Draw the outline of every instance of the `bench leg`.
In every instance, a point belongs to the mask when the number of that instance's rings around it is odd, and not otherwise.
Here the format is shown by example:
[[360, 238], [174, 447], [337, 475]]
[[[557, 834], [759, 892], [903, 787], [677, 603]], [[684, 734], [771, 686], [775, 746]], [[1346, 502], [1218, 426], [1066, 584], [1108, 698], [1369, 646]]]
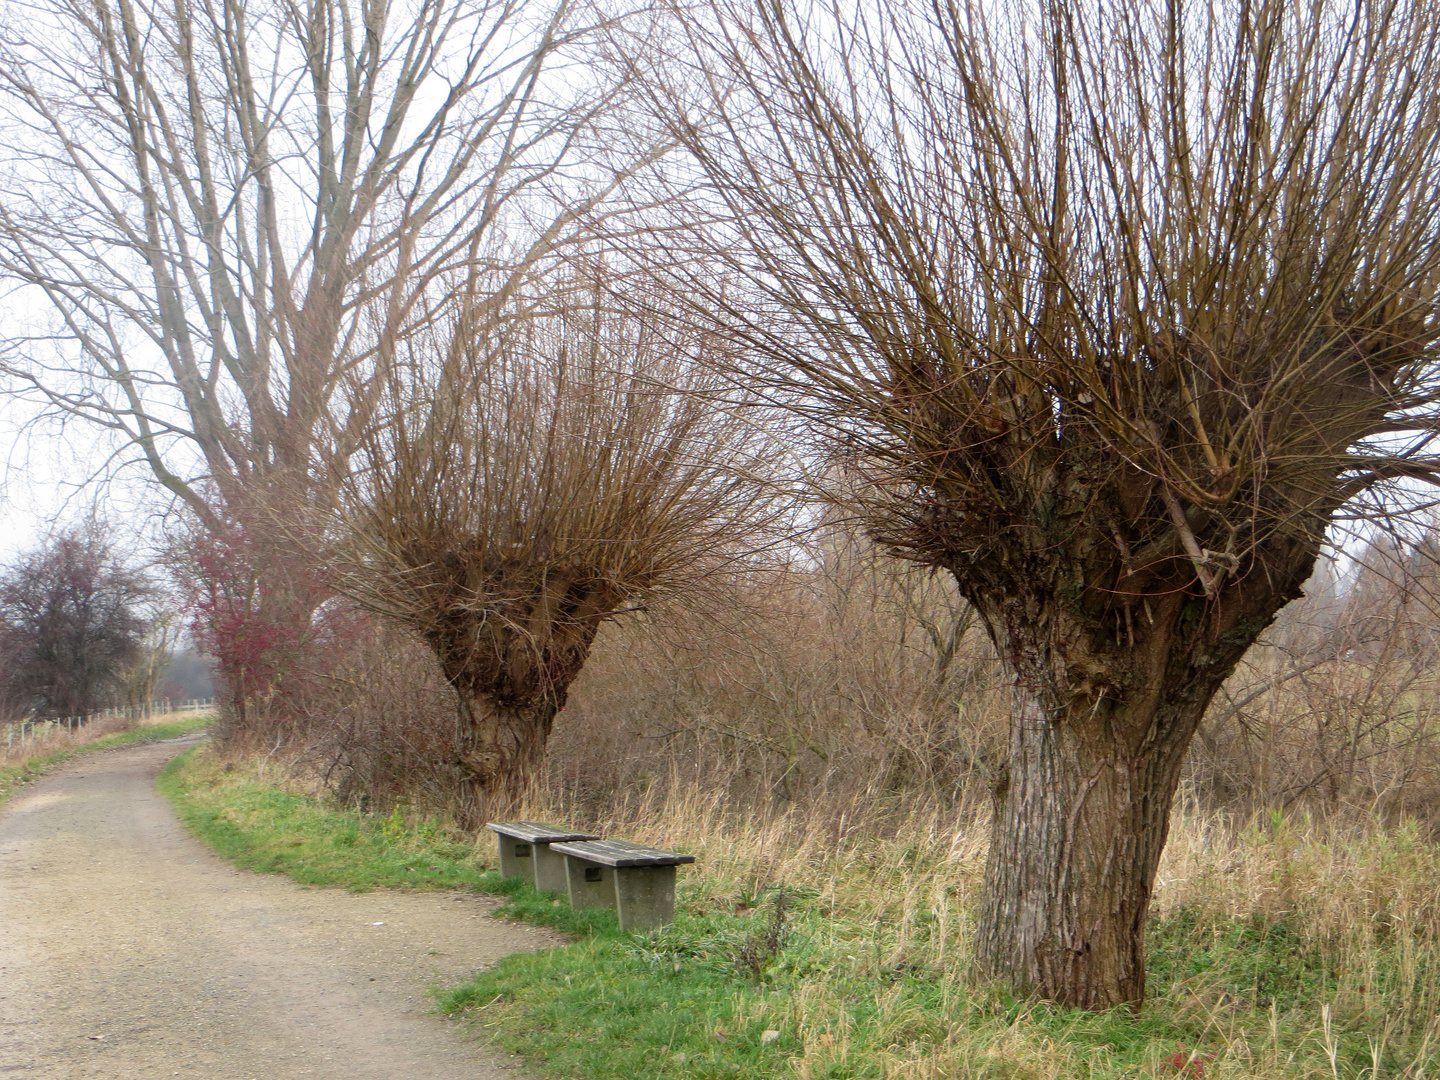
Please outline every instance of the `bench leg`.
[[550, 844], [536, 844], [533, 849], [533, 860], [534, 882], [537, 889], [543, 892], [550, 892], [565, 896], [569, 890], [566, 857], [551, 850]]
[[673, 922], [676, 869], [673, 865], [664, 866], [616, 868], [615, 873], [615, 889], [618, 907], [619, 924], [622, 930], [644, 931]]
[[570, 904], [575, 909], [600, 907], [613, 909], [617, 906], [615, 888], [615, 871], [611, 867], [572, 856], [565, 856]]
[[534, 863], [534, 849], [532, 845], [501, 835], [499, 839], [499, 852], [500, 872], [503, 878], [519, 877], [534, 882], [535, 878]]

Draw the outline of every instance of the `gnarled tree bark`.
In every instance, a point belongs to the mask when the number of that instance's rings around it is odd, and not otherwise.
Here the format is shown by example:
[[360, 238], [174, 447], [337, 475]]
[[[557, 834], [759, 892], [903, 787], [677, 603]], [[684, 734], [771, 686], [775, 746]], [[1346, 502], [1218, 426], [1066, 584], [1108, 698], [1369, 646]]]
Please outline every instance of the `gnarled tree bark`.
[[1183, 592], [1146, 601], [1147, 616], [1093, 620], [1073, 611], [1058, 613], [1052, 597], [1040, 619], [1015, 620], [1016, 611], [1037, 610], [1037, 602], [1004, 604], [989, 622], [1014, 681], [1009, 751], [999, 780], [977, 949], [979, 971], [1070, 1006], [1101, 1008], [1142, 1001], [1145, 993], [1144, 931], [1184, 756], [1212, 698], [1253, 640], [1299, 587], [1314, 560], [1300, 559], [1288, 589], [1241, 589], [1225, 605]]
[[500, 706], [489, 696], [460, 694], [458, 710], [460, 727], [458, 761], [461, 777], [458, 793], [465, 823], [476, 828], [489, 818], [509, 816], [508, 809], [520, 803], [529, 792], [542, 767], [549, 737], [558, 708], [552, 700], [524, 705]]
[[457, 793], [463, 824], [476, 829], [489, 819], [506, 816], [529, 795], [540, 776], [555, 716], [565, 705], [571, 685], [584, 666], [603, 617], [619, 605], [621, 599], [608, 589], [566, 580], [564, 574], [552, 574], [527, 597], [495, 605], [483, 618], [462, 609], [434, 622], [424, 634], [457, 694]]

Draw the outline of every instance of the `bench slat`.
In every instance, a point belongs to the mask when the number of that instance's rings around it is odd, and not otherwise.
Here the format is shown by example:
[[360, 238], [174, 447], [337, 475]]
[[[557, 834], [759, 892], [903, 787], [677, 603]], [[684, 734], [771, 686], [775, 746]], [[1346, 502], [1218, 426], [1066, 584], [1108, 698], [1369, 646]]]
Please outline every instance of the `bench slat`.
[[498, 834], [510, 837], [530, 844], [551, 843], [558, 841], [589, 841], [597, 839], [596, 834], [587, 833], [564, 829], [544, 823], [518, 821], [516, 822], [489, 822], [486, 827]]
[[551, 851], [614, 867], [670, 866], [695, 862], [694, 855], [662, 851], [621, 840], [598, 840], [578, 843], [566, 842], [551, 844]]

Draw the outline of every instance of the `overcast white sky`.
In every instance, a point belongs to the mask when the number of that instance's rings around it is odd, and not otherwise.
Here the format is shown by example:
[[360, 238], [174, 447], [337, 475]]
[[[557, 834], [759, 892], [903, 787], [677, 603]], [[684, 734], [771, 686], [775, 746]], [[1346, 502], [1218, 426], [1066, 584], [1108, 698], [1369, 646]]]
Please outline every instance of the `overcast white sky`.
[[99, 502], [99, 510], [114, 527], [116, 541], [145, 561], [147, 523], [156, 507], [153, 488], [143, 482], [145, 476], [133, 465], [108, 478], [105, 470], [113, 449], [95, 428], [77, 422], [63, 432], [26, 424], [34, 418], [30, 405], [0, 395], [0, 445], [5, 450], [0, 469], [0, 565], [9, 563], [20, 553], [39, 544], [58, 522], [62, 527], [85, 518]]

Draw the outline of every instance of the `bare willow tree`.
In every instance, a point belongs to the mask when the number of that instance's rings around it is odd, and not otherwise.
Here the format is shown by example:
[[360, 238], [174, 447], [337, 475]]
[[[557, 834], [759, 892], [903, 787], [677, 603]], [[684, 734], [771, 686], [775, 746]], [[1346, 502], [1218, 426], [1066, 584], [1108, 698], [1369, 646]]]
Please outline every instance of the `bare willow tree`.
[[516, 206], [586, 150], [584, 127], [608, 91], [591, 78], [547, 79], [585, 31], [566, 0], [528, 5], [518, 0], [305, 0], [177, 0], [39, 0], [7, 5], [0, 37], [0, 134], [7, 158], [0, 179], [0, 273], [10, 285], [6, 369], [19, 389], [51, 416], [94, 422], [212, 528], [237, 506], [268, 499], [277, 487], [303, 498], [316, 441], [347, 421], [332, 408], [346, 372], [431, 317], [438, 282], [458, 265], [509, 266], [512, 286], [578, 234], [577, 222], [607, 182], [596, 174], [567, 176], [569, 203], [550, 207], [524, 244], [516, 244]]
[[1011, 743], [1000, 777], [977, 952], [980, 971], [1071, 1006], [1139, 1003], [1145, 990], [1143, 932], [1183, 756], [1214, 693], [1281, 607], [1300, 594], [1332, 525], [1369, 498], [1401, 500], [1435, 474], [1437, 282], [1440, 277], [1440, 100], [1432, 91], [1440, 44], [1440, 8], [1431, 0], [1329, 2], [1120, 0], [1104, 3], [735, 4], [676, 12], [681, 45], [647, 71], [659, 113], [698, 163], [685, 212], [709, 217], [689, 235], [727, 274], [699, 275], [672, 261], [704, 325], [725, 325], [756, 359], [747, 371], [827, 432], [862, 477], [869, 528], [897, 555], [950, 571], [992, 635], [1013, 684]]
[[457, 695], [462, 806], [471, 820], [505, 810], [537, 776], [552, 725], [603, 621], [639, 607], [653, 597], [702, 584], [706, 575], [753, 553], [772, 499], [755, 470], [766, 440], [750, 422], [716, 406], [693, 355], [707, 350], [703, 335], [679, 342], [660, 338], [639, 321], [608, 311], [598, 291], [569, 295], [556, 308], [518, 320], [496, 320], [488, 298], [466, 307], [440, 332], [414, 342], [374, 377], [383, 387], [382, 402], [347, 466], [332, 527], [343, 588], [362, 602], [413, 627], [432, 648]]

